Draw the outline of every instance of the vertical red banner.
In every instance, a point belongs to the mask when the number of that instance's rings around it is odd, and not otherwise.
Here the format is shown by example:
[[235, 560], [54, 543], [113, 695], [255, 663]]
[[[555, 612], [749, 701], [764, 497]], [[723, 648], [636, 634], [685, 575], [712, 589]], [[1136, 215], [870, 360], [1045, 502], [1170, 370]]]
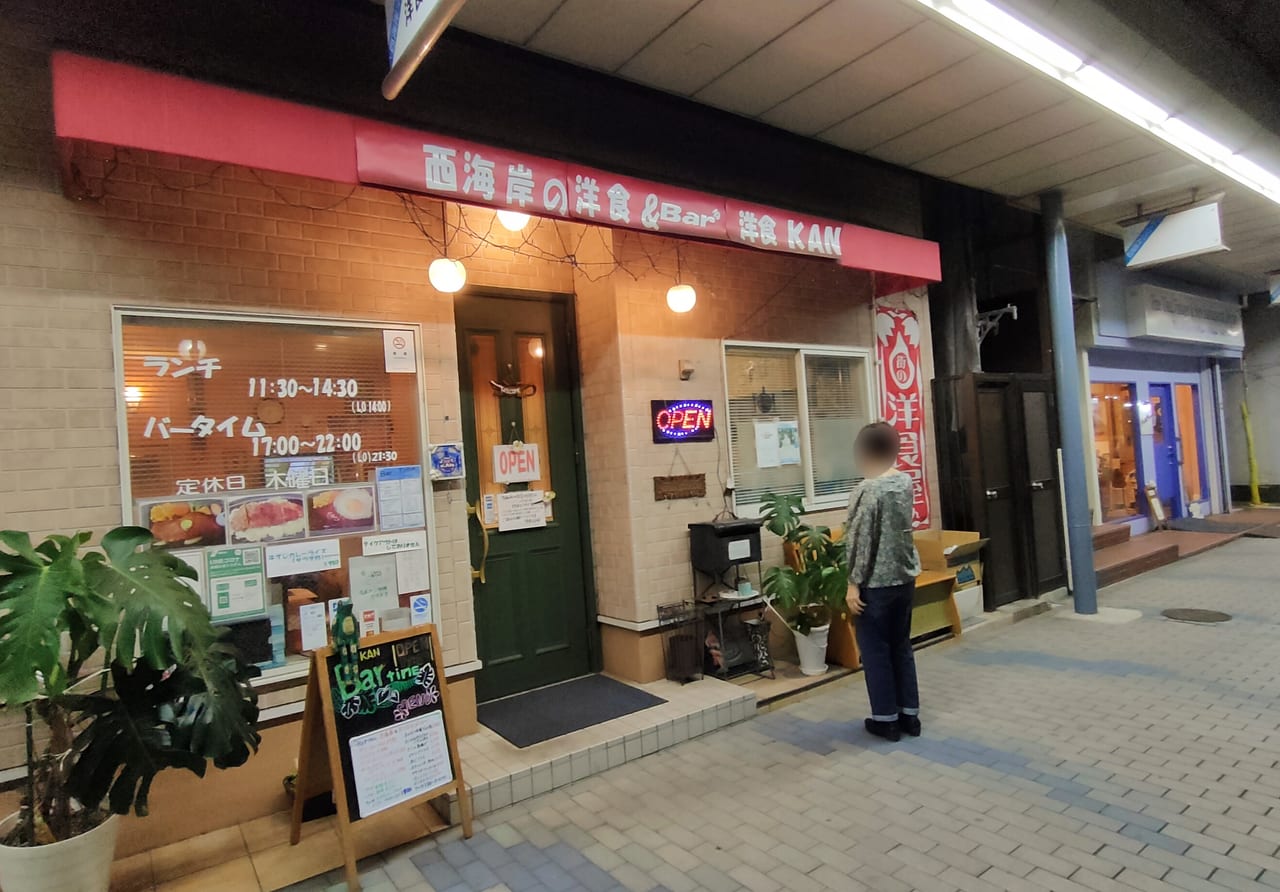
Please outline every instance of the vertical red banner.
[[913, 525], [916, 530], [929, 526], [929, 502], [925, 468], [925, 425], [922, 371], [920, 357], [921, 334], [919, 321], [915, 313], [909, 310], [877, 306], [876, 315], [877, 357], [881, 375], [881, 417], [898, 431], [901, 437], [901, 450], [897, 466], [913, 479]]

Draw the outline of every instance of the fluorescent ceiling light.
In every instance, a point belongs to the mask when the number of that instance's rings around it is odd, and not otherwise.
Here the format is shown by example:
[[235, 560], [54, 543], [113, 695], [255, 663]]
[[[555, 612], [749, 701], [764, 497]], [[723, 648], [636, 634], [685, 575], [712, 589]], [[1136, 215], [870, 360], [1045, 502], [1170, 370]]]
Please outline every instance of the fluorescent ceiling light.
[[1081, 58], [998, 7], [984, 0], [952, 0], [951, 4], [940, 4], [935, 7], [938, 11], [1014, 56], [1053, 76], [1060, 76], [1060, 72], [1074, 72], [1084, 64]]
[[1238, 154], [1230, 158], [1227, 165], [1238, 177], [1257, 184], [1253, 187], [1259, 191], [1273, 190], [1275, 194], [1280, 194], [1280, 177], [1270, 172], [1251, 160]]
[[1228, 148], [1196, 128], [1176, 118], [1172, 118], [1163, 124], [1163, 129], [1185, 150], [1189, 149], [1204, 156], [1209, 160], [1224, 161], [1232, 157], [1234, 153]]
[[1171, 117], [1168, 112], [1092, 65], [1086, 65], [1076, 72], [1069, 84], [1096, 102], [1143, 126], [1163, 122]]
[[1195, 127], [1169, 114], [1166, 110], [1092, 65], [1086, 65], [1082, 58], [1050, 36], [1043, 34], [987, 0], [917, 0], [920, 4], [937, 12], [972, 34], [1030, 65], [1112, 112], [1136, 124], [1169, 145], [1210, 166], [1248, 188], [1280, 205], [1280, 176], [1243, 157]]

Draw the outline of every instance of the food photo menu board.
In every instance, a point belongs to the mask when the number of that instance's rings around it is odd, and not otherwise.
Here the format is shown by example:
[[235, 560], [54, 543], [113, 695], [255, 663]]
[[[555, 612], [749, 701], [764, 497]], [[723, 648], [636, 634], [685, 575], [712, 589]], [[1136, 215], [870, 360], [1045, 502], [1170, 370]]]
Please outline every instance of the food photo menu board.
[[419, 531], [420, 553], [399, 558], [406, 579], [390, 582], [396, 606], [409, 607], [409, 595], [429, 593], [430, 511], [422, 466], [426, 439], [417, 327], [243, 315], [116, 310], [121, 439], [127, 519], [151, 530], [159, 546], [173, 549], [202, 573], [198, 589], [217, 618], [234, 620], [283, 614], [285, 654], [322, 647], [324, 641], [301, 642], [302, 615], [317, 612], [330, 600], [351, 596], [352, 559], [361, 564], [364, 537], [389, 529]]

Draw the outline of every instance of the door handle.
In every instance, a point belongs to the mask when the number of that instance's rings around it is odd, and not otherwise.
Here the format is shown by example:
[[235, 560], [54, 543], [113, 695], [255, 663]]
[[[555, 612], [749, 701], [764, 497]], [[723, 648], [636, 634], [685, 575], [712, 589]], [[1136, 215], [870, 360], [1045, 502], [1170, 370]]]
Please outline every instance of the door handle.
[[1036, 480], [1031, 482], [1030, 487], [1033, 490], [1040, 491], [1045, 489], [1045, 481], [1041, 480]]
[[998, 491], [995, 489], [985, 489], [985, 496], [987, 500], [996, 500], [998, 497]]
[[469, 516], [475, 518], [479, 524], [481, 530], [483, 547], [479, 570], [472, 567], [471, 574], [473, 581], [477, 581], [483, 585], [486, 584], [486, 567], [490, 546], [489, 533], [479, 513], [479, 502], [467, 505], [467, 512]]

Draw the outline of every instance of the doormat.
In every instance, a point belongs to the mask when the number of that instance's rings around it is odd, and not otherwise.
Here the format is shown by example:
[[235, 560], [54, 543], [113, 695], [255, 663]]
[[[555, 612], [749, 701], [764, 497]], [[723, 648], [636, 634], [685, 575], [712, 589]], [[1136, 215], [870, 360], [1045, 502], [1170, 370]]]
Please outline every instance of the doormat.
[[591, 675], [478, 705], [478, 721], [518, 748], [525, 748], [560, 736], [662, 704], [666, 701], [645, 691], [601, 675]]

